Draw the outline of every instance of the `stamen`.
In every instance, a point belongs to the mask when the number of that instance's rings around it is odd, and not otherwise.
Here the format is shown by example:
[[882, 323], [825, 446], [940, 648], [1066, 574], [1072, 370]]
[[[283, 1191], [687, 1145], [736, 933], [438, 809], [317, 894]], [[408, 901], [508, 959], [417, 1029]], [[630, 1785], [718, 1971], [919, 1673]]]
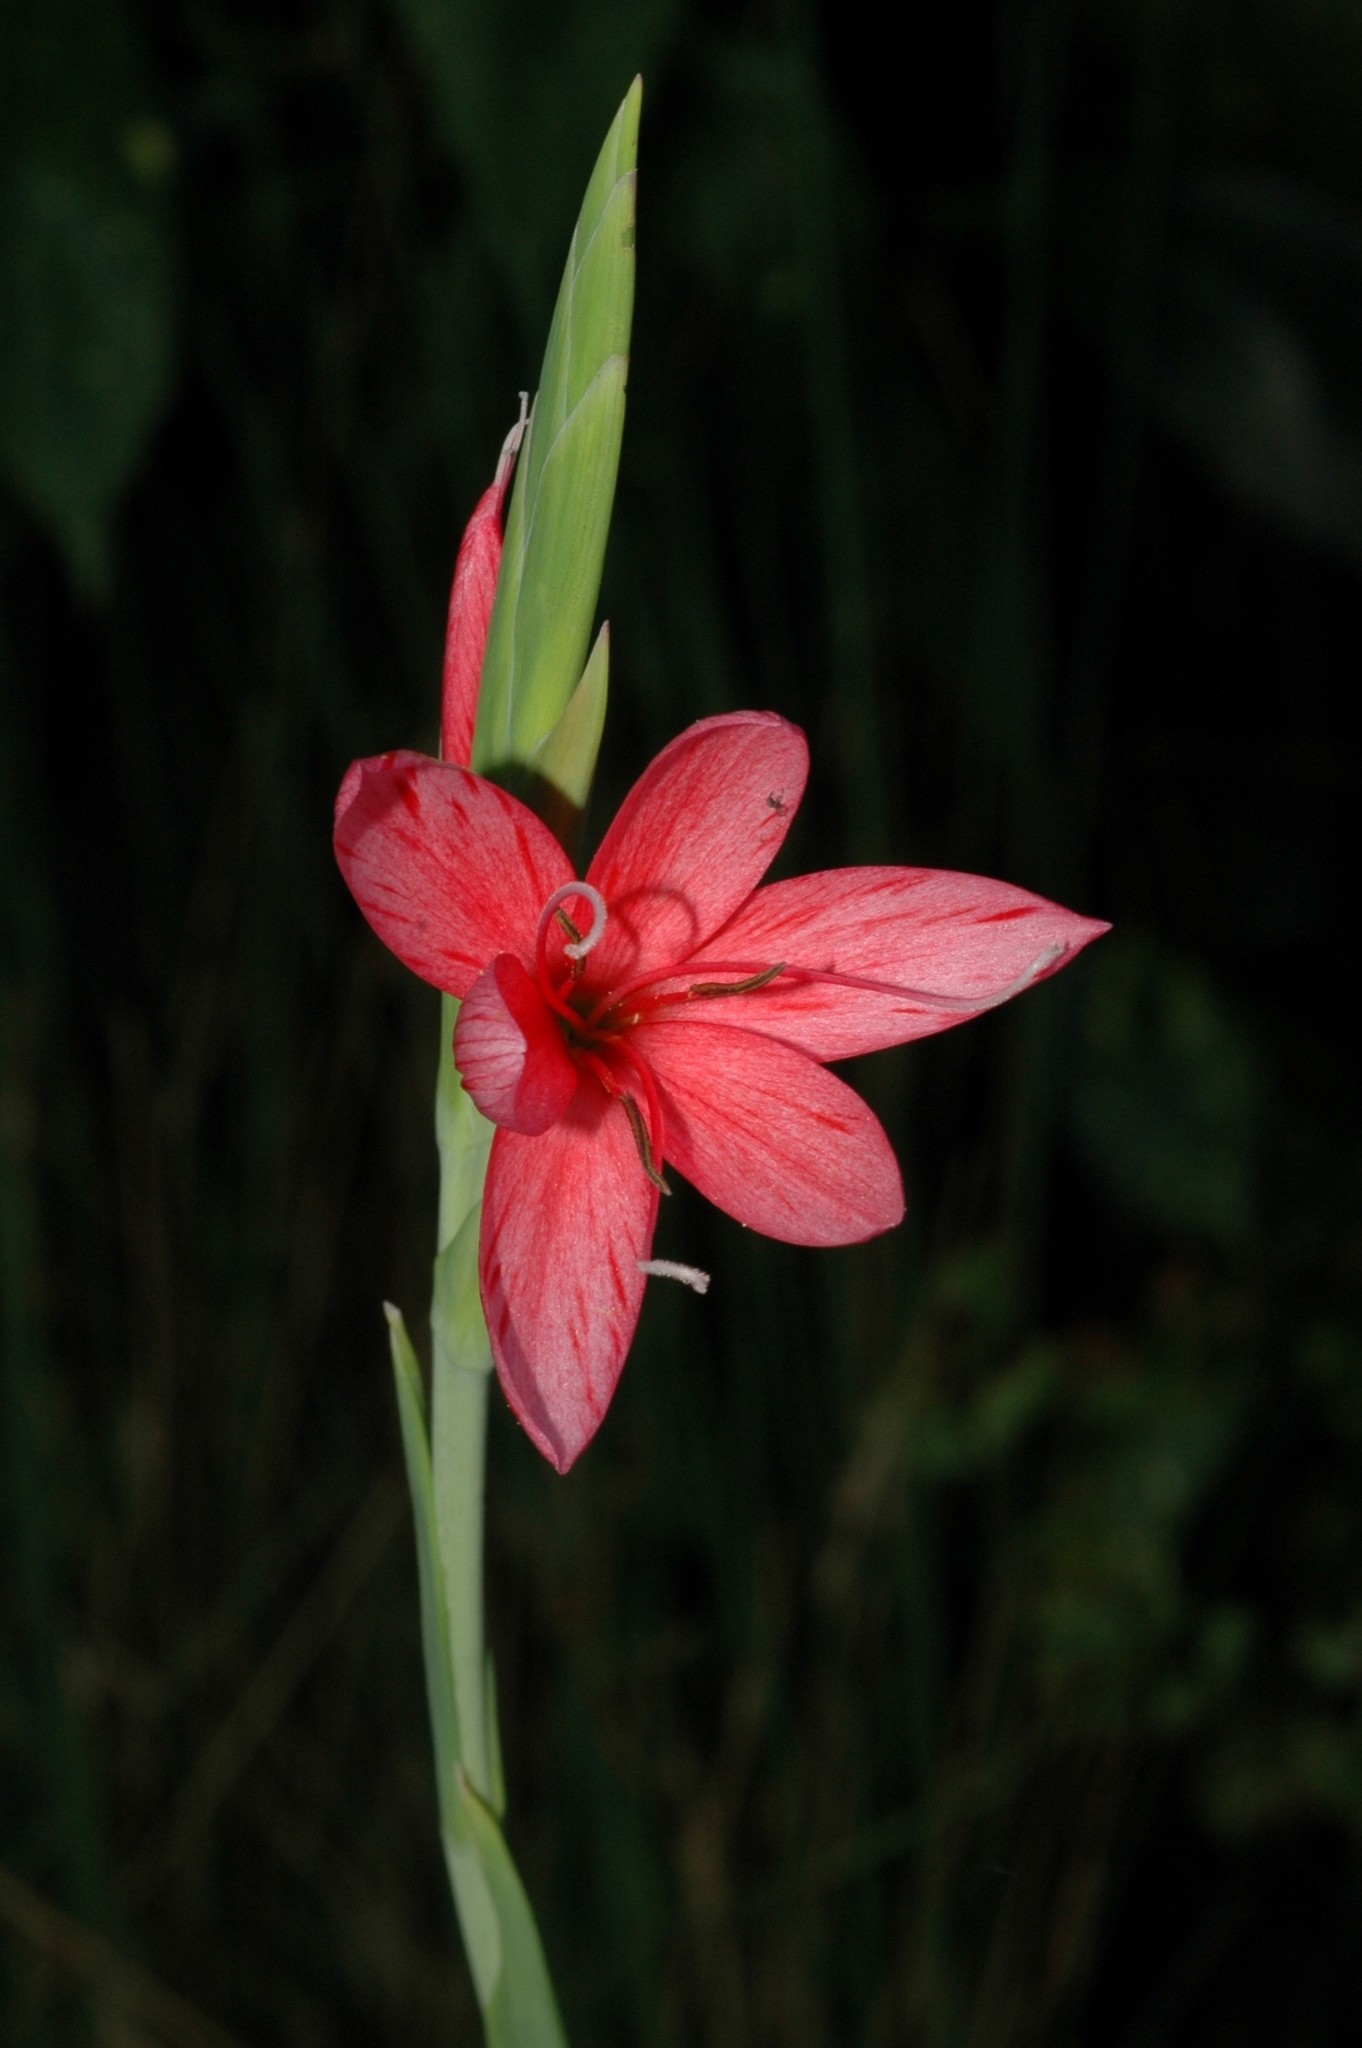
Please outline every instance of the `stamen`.
[[1067, 953], [1067, 946], [1057, 941], [1038, 954], [1025, 970], [1003, 989], [981, 996], [972, 996], [944, 991], [929, 991], [831, 971], [793, 966], [786, 969], [792, 980], [822, 983], [891, 996], [923, 1008], [955, 1013], [983, 1013], [1006, 1002], [1026, 988], [1041, 974]]
[[641, 1086], [647, 1107], [647, 1127], [652, 1138], [652, 1173], [660, 1187], [667, 1187], [661, 1176], [662, 1155], [661, 1136], [663, 1128], [662, 1111], [653, 1077], [645, 1061], [638, 1058], [626, 1041], [621, 1039], [615, 1042], [616, 1056], [623, 1059], [633, 1070]]
[[[594, 1028], [600, 1020], [630, 997], [663, 987], [666, 983], [682, 979], [686, 971], [685, 963], [681, 963], [660, 973], [655, 970], [609, 989], [601, 995], [586, 1019], [588, 1028]], [[749, 975], [754, 971], [749, 963], [706, 962], [713, 971]], [[649, 1008], [659, 1001], [685, 1000], [689, 991], [677, 988], [660, 997], [647, 997]], [[755, 970], [763, 975], [766, 970]]]
[[[655, 1153], [646, 1119], [635, 1097], [625, 1089], [605, 1061], [590, 1050], [583, 1050], [579, 1055], [581, 1062], [593, 1072], [609, 1096], [620, 1102], [626, 1113], [645, 1174], [666, 1195], [672, 1192], [660, 1169], [660, 1153]], [[653, 1085], [645, 1067], [631, 1056], [620, 1043], [615, 1050], [629, 1060], [642, 1082], [651, 1111], [660, 1129], [660, 1108]]]
[[689, 1287], [702, 1296], [707, 1293], [711, 1282], [710, 1276], [702, 1270], [680, 1263], [664, 1259], [635, 1261], [637, 1270], [646, 1276], [675, 1280]]
[[619, 1098], [626, 1112], [645, 1173], [649, 1179], [662, 1193], [670, 1195], [671, 1189], [653, 1158], [650, 1136], [643, 1113], [634, 1097], [627, 1092], [622, 1092]]
[[767, 969], [735, 983], [704, 983], [692, 985], [686, 992], [688, 998], [705, 999], [752, 992], [765, 986], [786, 970], [786, 963], [779, 962]]
[[746, 977], [733, 983], [699, 983], [686, 988], [666, 988], [665, 983], [680, 981], [687, 969], [684, 962], [661, 973], [655, 971], [607, 991], [599, 998], [584, 1021], [592, 1031], [628, 998], [642, 996], [641, 1014], [624, 1020], [627, 1025], [639, 1022], [644, 1006], [650, 1012], [669, 1003], [744, 993], [761, 988], [784, 974], [790, 987], [800, 983], [824, 984], [892, 997], [924, 1009], [966, 1015], [983, 1013], [1010, 1000], [1066, 955], [1068, 948], [1058, 941], [1040, 952], [1015, 980], [1001, 990], [980, 995], [917, 988], [856, 975], [783, 962], [757, 970], [742, 962], [705, 962], [712, 970]]

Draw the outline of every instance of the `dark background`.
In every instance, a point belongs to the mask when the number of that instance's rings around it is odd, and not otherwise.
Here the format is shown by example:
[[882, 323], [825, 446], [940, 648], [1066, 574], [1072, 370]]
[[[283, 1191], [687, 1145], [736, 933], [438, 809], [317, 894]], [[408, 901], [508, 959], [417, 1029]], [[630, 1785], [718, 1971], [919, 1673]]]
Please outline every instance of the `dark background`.
[[902, 11], [894, 48], [858, 7], [616, 0], [8, 0], [0, 8], [0, 1421], [0, 2039], [15, 2043], [472, 2044], [478, 2029], [438, 1853], [409, 1528], [380, 1300], [422, 1322], [433, 1246], [435, 997], [379, 949], [331, 864], [330, 800], [352, 755], [435, 740], [442, 612], [457, 535], [537, 366], [569, 230], [596, 147], [634, 69], [645, 70], [635, 368], [603, 607], [613, 621], [613, 700], [591, 831], [658, 745], [701, 713], [772, 706], [808, 728], [815, 768], [786, 868], [885, 858], [999, 873], [1115, 924], [1078, 966], [998, 1015], [850, 1071], [890, 1127], [909, 1185], [908, 1223], [869, 1248], [811, 1255], [753, 1239], [681, 1189], [657, 1247], [714, 1271], [706, 1301], [654, 1285], [613, 1412], [578, 1469], [560, 1481], [495, 1403], [488, 1589], [517, 1853], [578, 2047], [1352, 2043], [1362, 2027], [1362, 1166], [1357, 1067], [1356, 742], [1344, 721], [1362, 659], [1362, 9], [1343, 0], [985, 0]]

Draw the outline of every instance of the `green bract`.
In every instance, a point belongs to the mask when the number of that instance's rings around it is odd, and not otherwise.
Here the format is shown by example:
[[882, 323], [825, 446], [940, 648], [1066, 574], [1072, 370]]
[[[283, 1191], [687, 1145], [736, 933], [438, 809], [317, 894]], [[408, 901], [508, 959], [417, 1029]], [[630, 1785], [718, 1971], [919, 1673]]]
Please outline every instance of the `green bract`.
[[[540, 385], [517, 469], [483, 667], [472, 759], [476, 771], [493, 774], [525, 766], [562, 718], [580, 678], [596, 607], [621, 446], [634, 285], [635, 168], [642, 87], [637, 79], [621, 106], [598, 158], [577, 222], [549, 334]], [[588, 762], [556, 763], [558, 787], [563, 776], [585, 789], [595, 757]], [[580, 742], [599, 741], [599, 723], [589, 717], [581, 721]]]
[[608, 694], [609, 626], [603, 623], [582, 677], [557, 723], [532, 750], [519, 782], [526, 801], [541, 815], [571, 855], [577, 829], [586, 806], [603, 731]]

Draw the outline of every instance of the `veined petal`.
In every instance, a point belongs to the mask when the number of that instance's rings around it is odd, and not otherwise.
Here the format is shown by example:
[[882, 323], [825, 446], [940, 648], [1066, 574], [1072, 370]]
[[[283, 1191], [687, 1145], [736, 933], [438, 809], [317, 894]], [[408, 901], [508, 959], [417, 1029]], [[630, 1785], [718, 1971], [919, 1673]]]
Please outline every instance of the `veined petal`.
[[[782, 960], [789, 970], [811, 969], [847, 976], [847, 983], [800, 981], [793, 971], [762, 990], [704, 1004], [704, 1015], [783, 1039], [819, 1060], [838, 1060], [940, 1031], [1054, 973], [1108, 927], [1005, 882], [943, 870], [861, 866], [782, 880], [756, 892], [685, 968], [688, 977], [702, 979], [706, 957], [755, 972]], [[852, 985], [858, 980], [879, 983], [877, 990]]]
[[631, 789], [600, 845], [587, 876], [608, 902], [611, 921], [590, 965], [593, 985], [605, 989], [685, 958], [731, 916], [760, 879], [782, 842], [803, 793], [809, 763], [803, 732], [773, 713], [741, 712], [697, 722], [665, 747]]
[[661, 1098], [665, 1156], [709, 1199], [741, 1223], [786, 1242], [822, 1246], [860, 1241], [897, 1225], [904, 1212], [902, 1184], [895, 1156], [879, 1121], [856, 1093], [811, 1058], [780, 1041], [738, 1028], [688, 1019], [640, 1026], [631, 1034], [630, 1047], [651, 1069]]
[[500, 954], [474, 982], [461, 1002], [454, 1032], [454, 1058], [466, 1090], [480, 1112], [492, 1122], [528, 1135], [539, 1135], [557, 1121], [577, 1090], [577, 1072], [565, 1046], [561, 1024], [544, 1000], [538, 985], [515, 954]]
[[567, 1470], [598, 1428], [615, 1389], [637, 1322], [646, 1281], [637, 1264], [649, 1255], [659, 1196], [643, 1170], [628, 1117], [592, 1075], [585, 1074], [564, 1117], [538, 1138], [498, 1129], [492, 1143], [483, 1203], [480, 1249], [481, 1293], [492, 1349], [507, 1400], [534, 1443], [561, 1472]]
[[441, 758], [465, 767], [470, 760], [482, 664], [502, 551], [501, 511], [526, 423], [523, 402], [520, 419], [504, 442], [493, 482], [479, 500], [462, 537], [451, 585], [444, 656], [441, 730]]
[[337, 796], [334, 844], [339, 866], [362, 912], [381, 940], [417, 975], [460, 998], [495, 954], [511, 951], [531, 960], [539, 912], [550, 894], [573, 875], [567, 857], [547, 827], [515, 797], [463, 768], [403, 750], [352, 763]]

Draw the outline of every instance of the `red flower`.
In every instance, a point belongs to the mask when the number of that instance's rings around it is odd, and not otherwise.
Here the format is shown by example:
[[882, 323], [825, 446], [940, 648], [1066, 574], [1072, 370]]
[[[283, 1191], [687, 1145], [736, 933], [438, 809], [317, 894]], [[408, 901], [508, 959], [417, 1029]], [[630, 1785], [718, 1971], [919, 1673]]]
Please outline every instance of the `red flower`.
[[565, 1471], [597, 1429], [613, 1392], [640, 1312], [665, 1163], [741, 1223], [785, 1241], [827, 1246], [865, 1239], [898, 1223], [904, 1201], [895, 1157], [874, 1114], [824, 1063], [929, 1034], [992, 1006], [1053, 971], [1106, 928], [1005, 883], [945, 872], [885, 867], [837, 870], [758, 887], [787, 831], [805, 786], [808, 754], [802, 732], [774, 714], [747, 712], [703, 720], [670, 743], [629, 793], [581, 882], [549, 829], [516, 798], [460, 766], [401, 751], [351, 765], [338, 796], [334, 847], [345, 878], [374, 931], [419, 976], [462, 999], [454, 1054], [470, 1096], [495, 1123], [480, 1226], [480, 1286], [494, 1357], [510, 1405], [545, 1456]]

